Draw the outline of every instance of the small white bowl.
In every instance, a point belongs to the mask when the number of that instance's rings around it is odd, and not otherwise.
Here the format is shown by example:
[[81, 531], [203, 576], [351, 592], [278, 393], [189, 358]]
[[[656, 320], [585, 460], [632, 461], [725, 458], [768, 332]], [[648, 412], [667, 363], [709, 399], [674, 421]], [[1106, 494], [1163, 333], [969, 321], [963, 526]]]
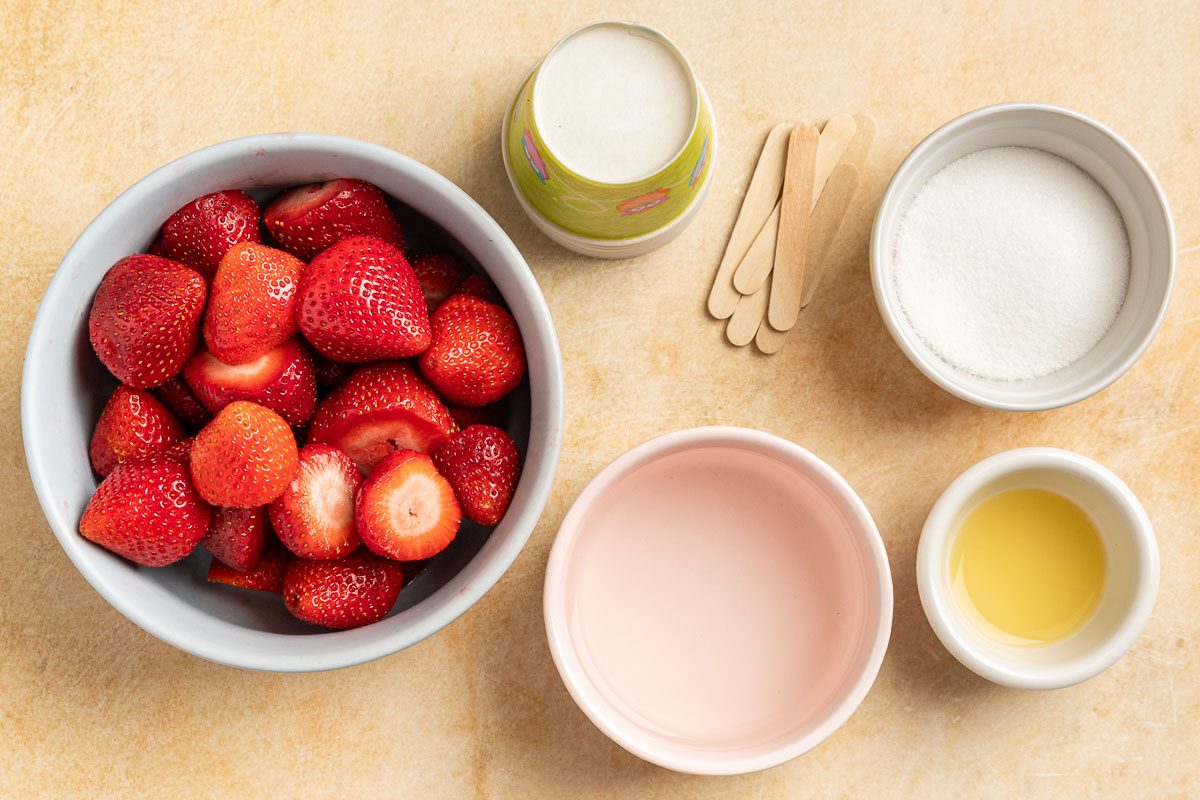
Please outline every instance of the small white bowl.
[[[876, 678], [890, 638], [893, 604], [892, 584], [885, 547], [867, 508], [846, 481], [825, 462], [791, 442], [757, 430], [706, 426], [662, 435], [631, 449], [603, 469], [581, 493], [562, 522], [549, 559], [544, 594], [544, 613], [550, 650], [563, 681], [578, 705], [599, 729], [635, 756], [669, 769], [694, 774], [731, 775], [769, 768], [809, 751], [835, 732], [861, 704]], [[686, 688], [664, 693], [663, 686]]]
[[[376, 659], [415, 644], [454, 620], [488, 591], [516, 558], [538, 520], [550, 490], [561, 446], [564, 389], [560, 354], [551, 316], [531, 270], [504, 231], [475, 201], [439, 173], [388, 148], [348, 138], [314, 134], [271, 134], [226, 141], [181, 157], [143, 178], [109, 204], [86, 228], [62, 260], [40, 304], [25, 355], [21, 406], [22, 430], [29, 471], [44, 512], [66, 554], [92, 586], [122, 614], [158, 638], [203, 658], [238, 667], [287, 672], [333, 669]], [[278, 597], [205, 583], [208, 558], [200, 552], [168, 568], [141, 568], [85, 540], [77, 531], [80, 514], [98, 484], [89, 464], [88, 443], [98, 414], [114, 382], [95, 357], [88, 340], [87, 321], [94, 291], [106, 270], [121, 257], [145, 249], [168, 214], [195, 197], [226, 188], [241, 188], [261, 196], [284, 188], [339, 177], [362, 177], [438, 225], [480, 264], [502, 293], [520, 328], [528, 359], [528, 389], [517, 389], [511, 429], [519, 444], [527, 439], [522, 474], [507, 515], [491, 533], [466, 524], [452, 547], [433, 561], [407, 585], [389, 618], [355, 630], [324, 633], [289, 616]]]
[[[946, 390], [976, 405], [1014, 411], [1036, 411], [1063, 406], [1092, 396], [1122, 376], [1149, 346], [1165, 315], [1175, 275], [1176, 252], [1175, 235], [1169, 207], [1161, 187], [1146, 163], [1120, 136], [1098, 122], [1076, 112], [1045, 104], [1013, 103], [985, 107], [956, 118], [930, 134], [904, 160], [889, 183], [875, 218], [870, 248], [872, 283], [881, 318], [904, 353], [926, 376]], [[894, 280], [893, 253], [899, 222], [916, 193], [936, 173], [958, 158], [983, 149], [1006, 146], [1037, 148], [1069, 160], [1091, 176], [1108, 192], [1124, 219], [1130, 247], [1131, 273], [1125, 303], [1111, 329], [1089, 353], [1068, 367], [1033, 380], [1004, 382], [984, 379], [959, 370], [937, 355], [915, 332], [900, 305]]]
[[[1147, 514], [1130, 489], [1107, 468], [1079, 454], [1054, 448], [1027, 448], [1005, 451], [979, 462], [953, 481], [934, 505], [923, 528], [917, 554], [917, 578], [921, 601], [930, 623], [941, 642], [962, 664], [992, 682], [1022, 689], [1056, 689], [1089, 680], [1112, 665], [1130, 649], [1146, 625], [1154, 605], [1159, 581], [1159, 557], [1155, 537]], [[968, 513], [981, 501], [999, 492], [1019, 488], [1037, 488], [1053, 491], [1072, 501], [1090, 517], [1103, 541], [1108, 568], [1101, 604], [1080, 630], [1060, 641], [1038, 647], [1002, 643], [982, 632], [962, 610], [951, 586], [950, 551], [955, 535]]]

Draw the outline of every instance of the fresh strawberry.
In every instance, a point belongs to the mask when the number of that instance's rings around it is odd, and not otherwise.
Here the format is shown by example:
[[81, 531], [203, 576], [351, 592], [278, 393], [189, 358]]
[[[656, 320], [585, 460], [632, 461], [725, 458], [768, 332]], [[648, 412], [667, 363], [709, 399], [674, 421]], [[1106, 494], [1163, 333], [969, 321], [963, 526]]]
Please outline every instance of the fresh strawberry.
[[260, 405], [244, 401], [236, 401], [224, 407], [196, 437], [191, 449], [190, 462], [193, 481], [200, 496], [213, 505], [242, 508], [266, 505], [278, 497], [295, 477], [298, 467], [298, 451], [292, 431], [278, 414]]
[[175, 376], [195, 350], [199, 339], [199, 322], [205, 305], [206, 289], [204, 279], [195, 271], [177, 262], [155, 256], [140, 254], [120, 259], [103, 277], [96, 292], [89, 318], [90, 340], [101, 362], [123, 383], [134, 388], [147, 388], [161, 384]]
[[286, 192], [274, 200], [265, 210], [264, 219], [267, 229], [284, 248], [306, 261], [341, 240], [351, 236], [371, 236], [382, 240], [398, 249], [403, 249], [403, 235], [395, 216], [389, 207], [385, 196], [377, 187], [365, 181], [353, 179], [338, 179], [319, 184], [306, 185]]
[[164, 455], [178, 460], [186, 465], [190, 465], [190, 460], [191, 448], [194, 442], [195, 438], [194, 436], [185, 439], [160, 452]]
[[420, 370], [447, 402], [468, 406], [481, 406], [497, 401], [518, 385], [526, 370], [525, 354], [520, 332], [512, 315], [506, 310], [494, 304], [470, 295], [458, 294], [445, 301], [432, 316], [433, 343], [419, 358]]
[[309, 432], [309, 441], [331, 444], [346, 453], [365, 475], [386, 455], [399, 449], [411, 449], [431, 453], [445, 443], [456, 427], [449, 413], [433, 391], [406, 362], [387, 362], [357, 369], [345, 382], [322, 401], [313, 417]]
[[264, 507], [244, 508], [214, 507], [206, 534], [199, 542], [219, 561], [228, 567], [243, 572], [258, 565], [269, 536], [267, 524], [267, 511]]
[[385, 617], [395, 603], [404, 582], [403, 570], [399, 564], [360, 550], [340, 559], [324, 561], [292, 559], [285, 570], [282, 591], [286, 607], [297, 618], [315, 625], [336, 629], [355, 628], [375, 622]]
[[499, 291], [493, 282], [485, 276], [477, 273], [473, 273], [462, 281], [458, 289], [458, 293], [471, 295], [499, 306], [504, 306], [504, 301]]
[[194, 431], [204, 426], [212, 417], [212, 413], [208, 411], [193, 393], [181, 374], [150, 390], [154, 396], [166, 406], [185, 426]]
[[234, 569], [213, 558], [207, 576], [207, 581], [253, 590], [275, 593], [282, 593], [283, 578], [287, 565], [291, 559], [283, 547], [278, 542], [268, 538], [257, 565], [244, 571]]
[[453, 435], [448, 442], [433, 455], [433, 461], [438, 470], [450, 483], [466, 517], [482, 525], [496, 525], [506, 512], [515, 489], [520, 470], [520, 457], [514, 442], [503, 430], [489, 425], [473, 425]]
[[354, 499], [362, 478], [351, 459], [335, 447], [323, 444], [308, 444], [299, 451], [299, 468], [297, 476], [269, 507], [271, 522], [281, 542], [296, 555], [312, 559], [333, 559], [343, 557], [354, 551], [361, 544], [355, 525]]
[[183, 440], [185, 433], [179, 421], [157, 400], [146, 390], [118, 386], [106, 403], [94, 430], [89, 451], [92, 468], [102, 476], [107, 476], [118, 464], [131, 459], [163, 451]]
[[152, 247], [164, 256], [181, 262], [195, 269], [207, 279], [212, 278], [222, 258], [233, 245], [242, 242], [260, 242], [259, 226], [260, 212], [258, 206], [247, 193], [237, 190], [225, 190], [199, 197], [181, 207], [164, 222], [159, 237]]
[[457, 257], [447, 254], [435, 253], [416, 257], [411, 262], [422, 292], [428, 312], [432, 314], [438, 305], [453, 294], [469, 273], [468, 268]]
[[241, 364], [249, 362], [281, 344], [297, 332], [296, 314], [298, 285], [304, 263], [290, 254], [261, 244], [243, 242], [231, 247], [222, 259], [210, 286], [208, 307], [205, 313], [203, 331], [205, 340], [214, 355], [226, 364]]
[[184, 377], [195, 394], [209, 411], [216, 413], [232, 402], [242, 400], [253, 402], [275, 411], [290, 425], [299, 427], [307, 423], [316, 408], [316, 379], [314, 365], [306, 349], [298, 339], [291, 339], [248, 363], [237, 365], [222, 364], [209, 350], [202, 350], [185, 366]]
[[204, 535], [210, 521], [210, 510], [193, 489], [186, 464], [180, 460], [164, 454], [156, 454], [122, 463], [101, 483], [86, 506], [79, 524], [81, 534], [91, 541], [142, 566], [163, 566], [187, 557]]
[[318, 390], [328, 390], [338, 386], [350, 373], [353, 368], [345, 364], [328, 358], [318, 352], [313, 351], [312, 356], [315, 368]]
[[352, 237], [344, 239], [318, 255], [306, 268], [301, 279], [298, 319], [300, 329], [317, 350], [334, 360], [357, 363], [417, 355], [429, 345], [431, 335], [429, 319], [415, 274], [401, 252], [382, 240], [369, 237]]
[[445, 549], [455, 537], [461, 523], [462, 513], [450, 483], [438, 472], [429, 456], [413, 450], [401, 450], [387, 456], [377, 464], [363, 483], [356, 499], [356, 518], [360, 537], [371, 551], [395, 560], [408, 561], [429, 558]]
[[507, 415], [507, 403], [502, 402], [483, 406], [474, 407], [448, 404], [447, 409], [460, 430], [473, 425], [491, 425], [498, 426], [502, 424]]

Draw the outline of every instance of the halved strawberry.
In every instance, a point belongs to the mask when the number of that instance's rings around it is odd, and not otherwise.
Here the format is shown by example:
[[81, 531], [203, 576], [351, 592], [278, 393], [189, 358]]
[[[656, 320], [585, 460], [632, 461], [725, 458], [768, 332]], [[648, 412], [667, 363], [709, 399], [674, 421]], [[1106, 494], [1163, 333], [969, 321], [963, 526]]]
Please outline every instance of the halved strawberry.
[[284, 575], [282, 591], [286, 607], [295, 617], [312, 624], [335, 629], [355, 628], [375, 622], [385, 617], [395, 603], [404, 582], [403, 570], [399, 564], [378, 557], [362, 550], [337, 560], [321, 561], [294, 558], [289, 562]]
[[253, 567], [244, 571], [233, 569], [214, 558], [210, 564], [207, 576], [207, 581], [253, 590], [275, 593], [282, 593], [284, 572], [291, 558], [285, 550], [278, 542], [268, 538], [258, 563]]
[[381, 239], [396, 248], [403, 249], [403, 233], [382, 192], [372, 184], [358, 179], [339, 179], [295, 188], [279, 196], [265, 210], [264, 221], [269, 232], [285, 249], [306, 260], [343, 239], [352, 236], [370, 236]]
[[496, 525], [506, 513], [515, 489], [520, 470], [520, 457], [514, 442], [503, 430], [489, 425], [473, 425], [453, 435], [448, 442], [433, 455], [433, 461], [438, 470], [450, 483], [466, 517], [482, 525]]
[[295, 477], [298, 467], [298, 451], [292, 431], [278, 414], [258, 404], [236, 400], [227, 406], [196, 436], [191, 449], [190, 464], [193, 482], [199, 495], [212, 505], [243, 508], [265, 505], [277, 498]]
[[178, 561], [191, 553], [206, 531], [210, 520], [210, 509], [193, 488], [186, 464], [179, 459], [160, 453], [121, 463], [99, 486], [85, 508], [79, 524], [80, 533], [89, 540], [142, 566], [163, 566]]
[[305, 263], [290, 254], [261, 244], [246, 242], [231, 247], [222, 259], [210, 286], [208, 306], [204, 316], [203, 331], [207, 346], [217, 358], [229, 365], [249, 362], [281, 344], [297, 332], [296, 314], [298, 283]]
[[222, 363], [209, 350], [201, 350], [184, 368], [184, 377], [195, 394], [209, 411], [216, 413], [232, 402], [242, 400], [253, 402], [273, 410], [292, 426], [299, 427], [308, 422], [316, 407], [316, 379], [314, 365], [306, 349], [298, 339], [291, 339], [248, 363], [237, 365]]
[[180, 263], [156, 256], [139, 254], [120, 259], [103, 277], [96, 292], [89, 318], [89, 336], [94, 349], [103, 364], [123, 383], [134, 388], [148, 388], [162, 384], [177, 374], [195, 350], [199, 340], [199, 322], [205, 305], [206, 289], [204, 279], [196, 272]]
[[131, 459], [163, 451], [183, 440], [185, 436], [182, 426], [170, 412], [146, 390], [118, 386], [106, 403], [94, 430], [90, 443], [89, 454], [92, 467], [100, 476], [107, 476], [118, 464]]
[[280, 541], [297, 556], [313, 559], [332, 559], [346, 556], [358, 547], [360, 539], [356, 529], [354, 500], [362, 478], [354, 464], [347, 455], [336, 448], [326, 444], [308, 444], [299, 451], [299, 469], [296, 477], [269, 507], [270, 518]]
[[503, 298], [496, 286], [489, 278], [478, 273], [473, 273], [462, 281], [456, 293], [471, 295], [500, 306], [504, 306]]
[[318, 351], [335, 360], [356, 363], [417, 355], [429, 345], [431, 337], [429, 318], [415, 273], [399, 250], [378, 238], [358, 236], [341, 240], [315, 257], [301, 277], [298, 316], [300, 330]]
[[365, 475], [387, 454], [404, 448], [430, 453], [445, 443], [456, 427], [449, 413], [433, 391], [406, 362], [387, 362], [357, 369], [347, 380], [320, 403], [310, 426], [309, 441], [331, 444], [346, 453]]
[[495, 402], [515, 388], [523, 377], [526, 367], [525, 354], [520, 332], [512, 315], [505, 309], [471, 295], [458, 294], [445, 301], [432, 316], [433, 342], [418, 360], [420, 370], [446, 401], [467, 406], [480, 406]]
[[429, 456], [412, 450], [401, 450], [387, 456], [377, 464], [361, 486], [356, 502], [356, 517], [359, 534], [371, 552], [397, 560], [408, 561], [429, 558], [445, 549], [455, 537], [461, 523], [462, 513], [450, 483], [438, 472]]
[[158, 238], [151, 247], [164, 256], [186, 264], [199, 272], [207, 279], [213, 276], [221, 259], [232, 246], [240, 242], [260, 242], [259, 224], [260, 212], [258, 206], [248, 194], [239, 190], [224, 190], [196, 198], [180, 208], [164, 222]]
[[150, 390], [153, 395], [175, 414], [178, 419], [193, 432], [211, 421], [212, 415], [197, 398], [181, 374]]
[[259, 562], [269, 534], [266, 509], [262, 507], [240, 508], [215, 507], [206, 533], [200, 543], [220, 562], [233, 569], [243, 572], [256, 566]]
[[415, 257], [411, 263], [419, 283], [428, 312], [432, 314], [436, 307], [455, 292], [469, 273], [467, 266], [458, 258], [450, 254], [434, 253]]

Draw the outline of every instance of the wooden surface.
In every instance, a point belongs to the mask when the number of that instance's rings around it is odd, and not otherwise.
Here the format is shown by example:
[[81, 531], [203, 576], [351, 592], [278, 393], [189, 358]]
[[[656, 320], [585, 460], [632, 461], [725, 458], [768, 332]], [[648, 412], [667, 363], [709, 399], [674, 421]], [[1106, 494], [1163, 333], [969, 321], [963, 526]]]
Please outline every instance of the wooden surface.
[[[1200, 8], [1188, 1], [1125, 5], [1093, 2], [729, 3], [426, 3], [50, 4], [11, 0], [0, 6], [0, 223], [3, 233], [0, 351], [0, 501], [4, 509], [0, 581], [0, 795], [14, 797], [318, 796], [443, 798], [1200, 797], [1200, 543], [1197, 531], [1200, 437], [1200, 57]], [[345, 671], [300, 677], [243, 672], [200, 661], [150, 637], [109, 607], [72, 568], [44, 522], [26, 474], [17, 419], [20, 360], [38, 300], [63, 252], [94, 215], [128, 185], [172, 157], [229, 137], [280, 129], [353, 135], [398, 149], [444, 173], [478, 199], [511, 235], [541, 282], [560, 333], [568, 394], [565, 444], [552, 498], [528, 546], [497, 587], [457, 623], [405, 653]], [[548, 657], [541, 616], [541, 586], [548, 549], [565, 510], [590, 477], [618, 453], [657, 433], [710, 422], [763, 428], [809, 447], [843, 473], [873, 511], [888, 546], [897, 593], [893, 641], [876, 686], [851, 721], [818, 749], [777, 769], [737, 778], [707, 779], [672, 774], [631, 757], [596, 730], [568, 698]], [[869, 287], [866, 252], [870, 220], [890, 174], [918, 140], [946, 120], [981, 105], [1015, 99], [1060, 103], [1096, 117], [1126, 136], [1158, 173], [1176, 215], [1180, 273], [1167, 321], [1151, 349], [1125, 377], [1099, 396], [1062, 410], [1020, 416], [975, 408], [938, 390], [905, 360], [882, 326]], [[1091, 455], [1115, 470], [1142, 499], [1157, 530], [1162, 558], [1161, 590], [1153, 619], [1132, 652], [1102, 676], [1075, 688], [1043, 694], [1002, 689], [973, 676], [942, 649], [921, 614], [913, 574], [918, 531], [933, 500], [960, 471], [988, 454], [1021, 445], [1056, 445]], [[570, 255], [541, 236], [521, 214], [502, 171], [497, 132], [508, 96], [534, 60], [576, 25], [599, 17], [635, 18], [665, 30], [691, 58], [712, 100], [721, 132], [712, 193], [695, 223], [668, 247], [635, 261], [609, 264]], [[875, 115], [880, 135], [818, 294], [777, 356], [732, 349], [704, 301], [766, 131], [780, 121], [859, 111]]]

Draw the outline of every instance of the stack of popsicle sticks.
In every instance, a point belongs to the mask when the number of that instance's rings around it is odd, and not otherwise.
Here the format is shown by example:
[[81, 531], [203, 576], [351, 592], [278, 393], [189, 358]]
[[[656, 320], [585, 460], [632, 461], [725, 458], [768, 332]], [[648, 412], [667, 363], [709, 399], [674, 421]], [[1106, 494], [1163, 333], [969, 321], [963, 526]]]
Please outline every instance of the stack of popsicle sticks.
[[768, 135], [716, 275], [708, 303], [709, 312], [717, 319], [727, 319], [726, 337], [733, 345], [744, 346], [753, 341], [764, 354], [780, 350], [801, 309], [811, 302], [838, 231], [854, 194], [875, 134], [875, 121], [867, 115], [839, 115], [828, 120], [819, 133], [808, 123], [776, 125]]

